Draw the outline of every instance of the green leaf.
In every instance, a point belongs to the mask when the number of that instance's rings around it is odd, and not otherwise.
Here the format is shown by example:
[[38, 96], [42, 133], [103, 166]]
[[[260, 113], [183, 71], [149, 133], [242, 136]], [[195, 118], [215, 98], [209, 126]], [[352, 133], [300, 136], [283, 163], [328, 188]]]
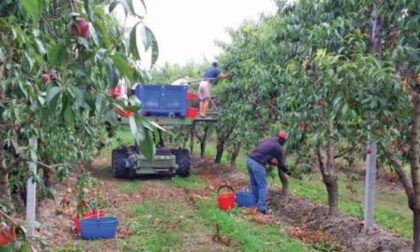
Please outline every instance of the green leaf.
[[25, 84], [24, 82], [20, 81], [18, 84], [20, 90], [24, 95], [27, 99], [28, 97], [28, 93], [26, 89]]
[[123, 7], [125, 14], [125, 18], [127, 18], [128, 13], [133, 14], [133, 12], [130, 8], [126, 0], [117, 0], [113, 2], [112, 2], [109, 8], [109, 12], [111, 13], [116, 7], [117, 6], [119, 5], [117, 4], [121, 4]]
[[[108, 10], [110, 13], [114, 11], [113, 10], [119, 5], [117, 4], [121, 4], [121, 3], [120, 1], [113, 1], [110, 5]], [[127, 15], [127, 13], [125, 9], [124, 7], [125, 15]]]
[[73, 104], [73, 107], [78, 109], [86, 104], [85, 101], [85, 93], [80, 89], [76, 87], [72, 87], [71, 90], [73, 94], [74, 92], [75, 100]]
[[132, 29], [130, 33], [129, 48], [134, 60], [141, 60], [140, 54], [138, 49], [137, 38], [137, 28], [140, 23], [139, 21]]
[[119, 79], [119, 75], [117, 70], [115, 68], [112, 60], [110, 59], [108, 59], [106, 64], [107, 72], [108, 82], [109, 80], [110, 86], [111, 88], [115, 88], [115, 87], [117, 84]]
[[110, 38], [108, 34], [109, 34], [108, 31], [103, 23], [99, 21], [94, 21], [93, 24], [96, 32], [98, 36], [100, 41], [105, 48], [110, 49], [112, 48], [112, 43]]
[[152, 67], [156, 62], [158, 58], [159, 54], [159, 49], [157, 41], [155, 36], [149, 27], [145, 26], [144, 29], [145, 27], [146, 36], [151, 40], [152, 58], [152, 65], [151, 63]]
[[2, 62], [6, 59], [5, 58], [2, 48], [0, 46], [0, 62]]
[[35, 60], [29, 56], [27, 52], [24, 53], [24, 54], [27, 61], [28, 62], [30, 71], [31, 71], [35, 63]]
[[73, 128], [75, 118], [74, 111], [73, 112], [71, 104], [68, 103], [66, 106], [66, 109], [64, 111], [64, 120], [66, 124], [69, 128]]
[[39, 0], [21, 0], [21, 2], [26, 12], [30, 14], [34, 19], [37, 19], [40, 13], [40, 9]]
[[67, 60], [68, 55], [66, 42], [64, 41], [53, 46], [48, 52], [48, 62], [52, 65], [60, 66], [64, 64]]
[[90, 18], [92, 17], [91, 12], [91, 5], [90, 0], [86, 0], [82, 1], [84, 2], [84, 7], [86, 11], [86, 12]]
[[20, 252], [30, 252], [31, 250], [29, 242], [26, 240], [25, 240], [23, 245], [20, 249]]
[[46, 50], [42, 42], [40, 41], [42, 40], [36, 39], [35, 40], [39, 53], [42, 55], [45, 55], [46, 54]]
[[144, 0], [140, 0], [144, 8], [146, 13], [147, 13], [147, 7]]
[[44, 185], [43, 190], [44, 195], [47, 199], [51, 199], [53, 200], [55, 199], [55, 195], [56, 193], [54, 189], [55, 188], [49, 187], [45, 187]]
[[57, 94], [61, 91], [61, 87], [54, 87], [50, 88], [47, 92], [47, 96], [46, 100], [48, 104], [50, 103], [53, 98], [54, 100], [54, 96], [55, 98]]
[[102, 110], [102, 105], [105, 103], [106, 99], [105, 95], [101, 93], [100, 93], [96, 95], [95, 104], [95, 108], [97, 113], [100, 113]]
[[131, 80], [132, 79], [131, 68], [128, 62], [120, 53], [116, 52], [112, 57], [114, 64], [118, 69], [121, 74], [122, 75], [127, 77]]
[[153, 140], [153, 134], [151, 131], [147, 130], [145, 132], [145, 136], [144, 140], [139, 146], [141, 151], [146, 158], [150, 160], [153, 160], [155, 151], [155, 146]]
[[150, 47], [152, 43], [152, 39], [148, 32], [148, 29], [147, 31], [146, 26], [142, 26], [141, 28], [142, 38], [143, 45], [145, 49], [145, 51], [149, 51], [148, 50]]
[[38, 102], [43, 106], [45, 103], [45, 98], [42, 96], [38, 96], [37, 99], [38, 97]]
[[139, 146], [144, 139], [145, 138], [143, 128], [139, 128], [137, 125], [135, 118], [133, 116], [128, 118], [130, 129], [135, 141]]
[[129, 110], [134, 111], [138, 111], [142, 108], [141, 107], [140, 105], [128, 105], [130, 106], [126, 106], [123, 108]]
[[11, 241], [11, 243], [4, 245], [1, 246], [3, 247], [0, 247], [0, 252], [13, 252], [14, 250], [14, 245]]
[[134, 6], [132, 0], [121, 0], [126, 3], [126, 4], [129, 8], [131, 14], [135, 15], [136, 13], [134, 9]]

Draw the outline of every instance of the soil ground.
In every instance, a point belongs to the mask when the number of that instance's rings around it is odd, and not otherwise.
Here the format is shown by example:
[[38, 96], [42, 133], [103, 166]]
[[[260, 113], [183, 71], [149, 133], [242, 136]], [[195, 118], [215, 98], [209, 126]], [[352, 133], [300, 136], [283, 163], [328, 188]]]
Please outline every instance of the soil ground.
[[[193, 158], [192, 169], [198, 185], [178, 186], [170, 178], [148, 177], [129, 181], [114, 179], [111, 174], [109, 158], [101, 157], [95, 161], [91, 173], [97, 180], [97, 184], [87, 193], [96, 199], [107, 203], [106, 213], [118, 216], [120, 222], [116, 239], [89, 241], [82, 241], [74, 231], [70, 220], [74, 211], [76, 175], [69, 178], [67, 182], [57, 187], [57, 200], [43, 200], [39, 206], [39, 220], [43, 225], [39, 232], [47, 243], [47, 251], [142, 251], [143, 246], [155, 251], [241, 251], [241, 243], [233, 242], [228, 236], [220, 235], [219, 227], [197, 218], [197, 199], [215, 201], [215, 191], [220, 185], [228, 184], [237, 190], [247, 185], [248, 177], [240, 171], [221, 164], [215, 164], [211, 161]], [[329, 250], [324, 248], [318, 249], [324, 251], [411, 251], [411, 241], [396, 236], [377, 226], [367, 232], [363, 231], [363, 222], [351, 217], [345, 216], [327, 217], [327, 207], [309, 200], [292, 196], [285, 198], [279, 192], [279, 188], [271, 187], [269, 194], [269, 206], [273, 211], [271, 215], [256, 214], [254, 210], [246, 208], [241, 213], [244, 219], [250, 220], [256, 225], [276, 225], [284, 232], [306, 244], [323, 243], [333, 243], [337, 245]], [[66, 196], [72, 203], [67, 208], [60, 207], [60, 202]], [[175, 235], [182, 237], [181, 242], [174, 238]], [[304, 251], [317, 249], [305, 247]]]

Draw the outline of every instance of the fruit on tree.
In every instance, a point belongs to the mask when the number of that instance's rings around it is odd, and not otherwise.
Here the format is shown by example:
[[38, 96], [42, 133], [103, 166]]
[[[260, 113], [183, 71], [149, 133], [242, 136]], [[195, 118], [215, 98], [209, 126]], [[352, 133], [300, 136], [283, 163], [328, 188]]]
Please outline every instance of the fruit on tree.
[[68, 29], [70, 34], [74, 36], [77, 36], [85, 38], [89, 37], [90, 33], [90, 31], [89, 22], [88, 22], [81, 18], [78, 18], [70, 22]]
[[41, 75], [41, 79], [43, 83], [48, 83], [51, 79], [50, 75], [46, 73], [45, 73]]
[[17, 131], [19, 129], [19, 125], [17, 124], [12, 124], [11, 127], [12, 130]]
[[413, 91], [411, 95], [413, 101], [414, 100], [415, 100], [418, 95], [416, 91]]
[[407, 153], [408, 151], [408, 147], [405, 145], [401, 144], [399, 147], [400, 152], [403, 154]]
[[395, 38], [395, 36], [396, 38], [399, 33], [399, 30], [397, 29], [392, 29], [390, 33], [391, 36]]

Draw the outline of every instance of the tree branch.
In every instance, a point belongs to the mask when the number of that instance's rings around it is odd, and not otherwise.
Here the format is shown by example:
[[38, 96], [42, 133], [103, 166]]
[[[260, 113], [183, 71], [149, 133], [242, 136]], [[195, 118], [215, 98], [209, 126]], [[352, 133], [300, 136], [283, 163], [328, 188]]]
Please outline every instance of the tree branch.
[[350, 146], [352, 147], [349, 147], [345, 150], [340, 153], [339, 153], [335, 155], [334, 154], [334, 159], [337, 159], [353, 151], [354, 150], [354, 146]]
[[400, 181], [404, 188], [408, 199], [410, 200], [412, 197], [414, 192], [409, 175], [407, 173], [404, 169], [403, 165], [400, 159], [395, 155], [393, 151], [388, 148], [384, 147], [383, 149], [389, 159], [390, 159], [392, 166], [396, 172], [398, 176]]
[[325, 166], [322, 155], [321, 151], [321, 147], [319, 146], [317, 146], [316, 149], [316, 153], [319, 165], [320, 170], [323, 177], [325, 177], [327, 174], [325, 170]]

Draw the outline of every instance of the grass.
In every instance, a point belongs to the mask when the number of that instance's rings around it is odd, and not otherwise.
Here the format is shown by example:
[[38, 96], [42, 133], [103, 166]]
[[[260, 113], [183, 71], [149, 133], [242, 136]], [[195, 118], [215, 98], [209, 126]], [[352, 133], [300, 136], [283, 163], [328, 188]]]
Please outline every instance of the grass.
[[[291, 238], [286, 234], [281, 232], [278, 225], [256, 225], [252, 221], [244, 219], [241, 209], [236, 208], [226, 212], [219, 209], [216, 203], [216, 195], [214, 194], [207, 199], [196, 199], [198, 211], [193, 218], [196, 223], [202, 223], [215, 234], [218, 225], [219, 229], [219, 236], [230, 244], [229, 251], [237, 251], [233, 248], [240, 248], [240, 251], [307, 251], [301, 241]], [[172, 181], [177, 186], [181, 188], [188, 188], [192, 189], [199, 188], [205, 188], [206, 182], [197, 175], [193, 174], [190, 178], [173, 178]]]
[[[412, 214], [407, 204], [407, 199], [403, 190], [393, 191], [377, 186], [375, 198], [375, 222], [397, 234], [409, 239], [411, 239], [413, 234], [412, 227]], [[339, 186], [339, 208], [342, 213], [359, 218], [363, 218], [364, 181], [357, 180], [340, 173], [338, 182]], [[298, 195], [326, 204], [327, 202], [327, 192], [319, 174], [311, 174], [306, 176], [301, 180], [291, 178], [289, 183], [290, 191], [293, 195]], [[239, 156], [237, 162], [237, 168], [246, 174], [245, 154], [243, 151]], [[207, 143], [206, 155], [214, 157], [216, 148], [213, 142]], [[281, 185], [279, 179], [269, 179], [269, 183], [279, 185]], [[225, 154], [221, 161], [228, 163]], [[195, 150], [199, 150], [199, 146], [195, 144]]]
[[214, 203], [207, 200], [198, 200], [199, 210], [202, 217], [207, 219], [208, 225], [212, 225], [214, 230], [219, 226], [221, 237], [225, 237], [230, 240], [232, 244], [236, 244], [241, 246], [241, 251], [304, 251], [304, 246], [300, 241], [290, 237], [286, 234], [281, 232], [278, 225], [257, 225], [253, 222], [242, 218], [241, 209], [236, 208], [228, 212], [220, 211]]
[[193, 172], [192, 173], [189, 177], [184, 178], [177, 176], [172, 177], [171, 179], [173, 183], [177, 186], [181, 188], [186, 188], [197, 189], [201, 188], [205, 186], [205, 181], [198, 175]]
[[[151, 198], [144, 201], [140, 204], [132, 206], [131, 211], [134, 215], [130, 228], [133, 234], [127, 240], [119, 240], [119, 248], [123, 251], [219, 251], [236, 251], [236, 248], [232, 250], [226, 246], [214, 244], [211, 238], [212, 234], [200, 215], [183, 197], [162, 197]], [[170, 187], [171, 181], [167, 180], [168, 186]]]
[[[182, 238], [180, 233], [185, 232], [189, 225], [180, 225], [183, 221], [184, 216], [176, 214], [177, 210], [167, 204], [167, 199], [160, 199], [158, 200], [148, 200], [139, 205], [135, 205], [132, 210], [135, 215], [135, 219], [131, 226], [132, 232], [136, 235], [130, 238], [130, 247], [124, 246], [122, 250], [131, 249], [149, 251], [164, 251], [173, 249], [174, 250], [180, 249], [182, 245]], [[182, 208], [189, 207], [185, 205], [183, 206], [177, 202], [176, 206]], [[176, 230], [167, 228], [172, 225], [177, 226]]]

